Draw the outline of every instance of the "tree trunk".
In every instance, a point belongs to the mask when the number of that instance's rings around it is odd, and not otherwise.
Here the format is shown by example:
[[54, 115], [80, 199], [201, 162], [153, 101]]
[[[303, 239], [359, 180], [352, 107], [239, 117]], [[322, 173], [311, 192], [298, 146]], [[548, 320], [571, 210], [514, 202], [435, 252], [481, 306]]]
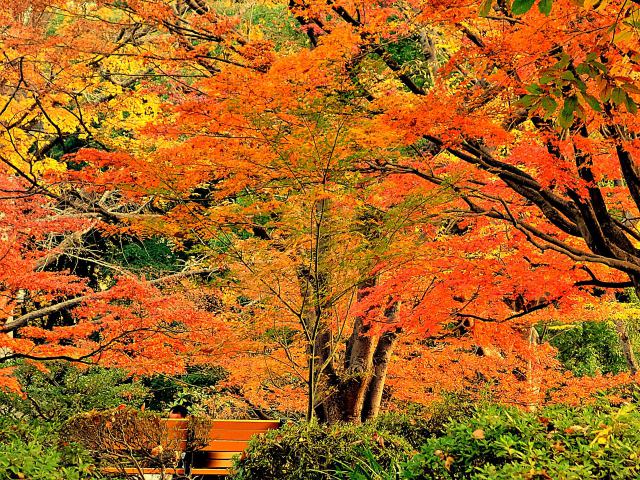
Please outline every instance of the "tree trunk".
[[315, 414], [320, 421], [325, 421], [333, 415], [330, 406], [318, 400], [319, 390], [331, 388], [338, 383], [333, 363], [335, 348], [333, 336], [330, 328], [325, 321], [325, 304], [329, 290], [330, 276], [326, 258], [330, 248], [330, 238], [327, 226], [329, 214], [329, 202], [325, 198], [315, 203], [311, 213], [310, 229], [312, 236], [312, 242], [310, 248], [310, 263], [300, 267], [298, 275], [303, 302], [303, 308], [301, 320], [307, 338], [308, 360], [308, 397], [307, 420], [312, 421]]
[[319, 383], [320, 387], [322, 400], [317, 403], [315, 410], [315, 415], [320, 422], [333, 423], [341, 421], [353, 423], [359, 423], [374, 418], [378, 415], [383, 397], [384, 387], [392, 353], [398, 338], [398, 332], [386, 332], [380, 337], [369, 336], [361, 333], [353, 342], [349, 362], [351, 366], [340, 375], [330, 369], [324, 372]]
[[343, 385], [344, 407], [343, 417], [345, 421], [359, 423], [361, 420], [361, 415], [367, 391], [372, 378], [372, 374], [373, 360], [377, 339], [373, 337], [364, 335], [360, 335], [354, 345], [354, 349], [351, 353], [352, 358], [349, 367], [344, 374], [346, 378]]
[[[355, 318], [352, 334], [347, 345], [344, 364], [345, 372], [345, 378], [342, 388], [344, 403], [343, 421], [359, 423], [366, 395], [373, 373], [373, 359], [378, 340], [369, 334], [370, 326], [364, 325], [362, 317]], [[368, 295], [367, 289], [374, 286], [377, 282], [376, 276], [372, 276], [364, 282], [359, 288], [357, 297], [359, 301]]]
[[[540, 337], [535, 327], [536, 326], [531, 326], [529, 332], [528, 338], [531, 349], [530, 356], [528, 360], [527, 371], [527, 378], [532, 396], [532, 402], [528, 404], [531, 409], [537, 407], [538, 403], [537, 399], [539, 398], [540, 390], [539, 382], [536, 381], [534, 373], [534, 359], [533, 357], [540, 342]], [[537, 353], [536, 356], [535, 360], [537, 360]]]
[[383, 334], [378, 342], [373, 359], [374, 370], [362, 411], [361, 418], [366, 421], [375, 418], [379, 412], [388, 369], [392, 353], [398, 338], [398, 332], [392, 331]]
[[630, 338], [628, 334], [627, 328], [625, 322], [622, 320], [616, 320], [615, 323], [618, 336], [629, 370], [634, 376], [637, 373], [639, 369], [637, 361]]

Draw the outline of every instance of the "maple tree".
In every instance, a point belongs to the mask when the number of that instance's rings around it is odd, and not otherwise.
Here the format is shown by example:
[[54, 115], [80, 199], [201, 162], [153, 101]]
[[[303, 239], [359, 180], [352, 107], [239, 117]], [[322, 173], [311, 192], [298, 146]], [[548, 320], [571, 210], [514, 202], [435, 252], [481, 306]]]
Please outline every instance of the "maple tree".
[[[4, 224], [2, 271], [5, 320], [2, 344], [10, 358], [96, 360], [138, 371], [179, 370], [185, 362], [221, 360], [254, 403], [301, 407], [304, 400], [309, 419], [358, 421], [377, 415], [394, 350], [403, 373], [390, 375], [395, 395], [416, 399], [474, 376], [503, 378], [500, 396], [538, 401], [546, 388], [565, 382], [549, 348], [537, 345], [532, 325], [549, 317], [600, 317], [612, 309], [601, 289], [639, 285], [640, 268], [635, 221], [640, 196], [637, 168], [637, 53], [636, 3], [577, 4], [560, 0], [526, 12], [533, 2], [465, 4], [458, 2], [308, 2], [233, 4], [199, 1], [77, 2], [36, 0], [2, 8], [5, 67], [3, 71], [0, 152]], [[118, 251], [125, 245], [159, 245], [182, 254], [164, 269], [139, 269]], [[205, 291], [217, 306], [203, 309]], [[633, 374], [636, 367], [632, 349], [626, 351]], [[194, 285], [191, 279], [205, 275], [211, 280]], [[519, 377], [529, 380], [512, 387], [509, 381]], [[451, 377], [457, 362], [463, 372]]]
[[[91, 175], [101, 174], [62, 156], [86, 146], [105, 147], [98, 134], [123, 139], [128, 128], [152, 118], [157, 107], [154, 98], [131, 96], [137, 82], [147, 74], [149, 67], [132, 50], [154, 27], [141, 25], [128, 10], [65, 2], [11, 2], [2, 8], [3, 27], [2, 124], [0, 159], [4, 167], [2, 178], [2, 266], [1, 270], [3, 323], [1, 344], [4, 362], [17, 358], [40, 360], [65, 359], [77, 362], [101, 362], [130, 369], [134, 374], [152, 371], [177, 372], [184, 368], [184, 354], [197, 354], [199, 346], [209, 353], [219, 352], [221, 324], [211, 324], [209, 314], [179, 293], [182, 281], [214, 272], [216, 268], [199, 268], [178, 258], [162, 259], [160, 255], [141, 255], [141, 266], [130, 258], [136, 250], [169, 249], [152, 229], [139, 225], [160, 216], [147, 197], [130, 189], [118, 190], [107, 182], [91, 184]], [[114, 122], [109, 113], [115, 109], [124, 122]], [[120, 171], [119, 180], [136, 181], [132, 176]], [[4, 383], [16, 387], [11, 377], [2, 376]]]

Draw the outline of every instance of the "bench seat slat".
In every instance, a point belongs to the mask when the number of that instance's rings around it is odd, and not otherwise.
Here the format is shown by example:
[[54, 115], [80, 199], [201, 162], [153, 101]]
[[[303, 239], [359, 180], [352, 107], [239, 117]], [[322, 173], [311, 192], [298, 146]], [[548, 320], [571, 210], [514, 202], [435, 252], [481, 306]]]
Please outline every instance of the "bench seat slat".
[[241, 430], [216, 430], [212, 429], [209, 434], [209, 438], [212, 440], [247, 440], [251, 439], [255, 435], [265, 433], [265, 431]]
[[227, 475], [231, 472], [229, 468], [191, 468], [191, 474], [198, 475]]
[[197, 450], [202, 451], [213, 451], [230, 452], [234, 452], [239, 453], [246, 449], [249, 443], [248, 440], [241, 441], [229, 440], [214, 440], [205, 446]]
[[245, 430], [266, 431], [280, 426], [280, 421], [266, 420], [214, 420], [212, 422], [212, 429], [227, 430]]
[[227, 460], [231, 459], [235, 456], [239, 455], [243, 452], [239, 451], [238, 452], [234, 451], [209, 451], [207, 452], [206, 453], [206, 458], [210, 459], [214, 459]]
[[[204, 465], [203, 464], [201, 468], [228, 468], [232, 466], [233, 464], [233, 460], [227, 459], [228, 460], [216, 459], [208, 459]], [[199, 468], [201, 467], [196, 467]]]
[[[147, 474], [159, 474], [163, 472], [162, 468], [140, 468], [140, 469], [133, 467], [117, 468], [119, 467], [105, 467], [100, 469], [102, 473], [113, 473], [138, 474], [141, 472]], [[183, 475], [185, 474], [185, 470], [181, 468], [165, 468], [163, 473], [168, 474], [178, 474]]]

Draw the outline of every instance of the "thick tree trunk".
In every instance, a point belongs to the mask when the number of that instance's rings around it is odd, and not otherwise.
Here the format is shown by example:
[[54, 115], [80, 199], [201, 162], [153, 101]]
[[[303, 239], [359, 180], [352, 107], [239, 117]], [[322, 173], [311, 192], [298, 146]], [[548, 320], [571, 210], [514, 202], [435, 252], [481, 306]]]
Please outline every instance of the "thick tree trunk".
[[380, 408], [388, 369], [392, 353], [398, 338], [398, 333], [394, 331], [385, 333], [381, 336], [374, 354], [373, 361], [374, 370], [362, 411], [361, 418], [366, 421], [374, 418], [378, 415]]
[[344, 406], [343, 417], [344, 421], [357, 423], [361, 421], [361, 414], [367, 392], [372, 376], [373, 358], [377, 342], [377, 338], [367, 335], [368, 328], [363, 326], [361, 319], [357, 319], [354, 333], [358, 332], [348, 351], [345, 373], [345, 379], [342, 387]]
[[380, 410], [388, 370], [392, 353], [398, 338], [398, 332], [388, 332], [379, 337], [361, 334], [355, 339], [351, 351], [350, 368], [339, 375], [334, 370], [328, 370], [323, 373], [319, 383], [321, 392], [319, 396], [323, 399], [315, 406], [315, 415], [319, 422], [333, 423], [341, 421], [355, 423], [359, 423], [376, 417]]
[[364, 401], [373, 370], [373, 358], [378, 339], [368, 334], [369, 327], [363, 324], [362, 318], [356, 318], [351, 335], [347, 342], [342, 370], [336, 372], [336, 362], [329, 362], [329, 368], [322, 372], [321, 386], [323, 399], [316, 409], [318, 419], [330, 423], [341, 421], [360, 423], [361, 419], [361, 414]]
[[[343, 421], [360, 423], [362, 410], [373, 372], [373, 359], [378, 340], [369, 334], [370, 327], [364, 324], [362, 317], [355, 318], [352, 334], [347, 344], [347, 349], [345, 355], [344, 367], [345, 371], [342, 392], [344, 399]], [[376, 285], [377, 281], [376, 277], [372, 276], [360, 285], [357, 296], [358, 302], [368, 295], [368, 289]]]

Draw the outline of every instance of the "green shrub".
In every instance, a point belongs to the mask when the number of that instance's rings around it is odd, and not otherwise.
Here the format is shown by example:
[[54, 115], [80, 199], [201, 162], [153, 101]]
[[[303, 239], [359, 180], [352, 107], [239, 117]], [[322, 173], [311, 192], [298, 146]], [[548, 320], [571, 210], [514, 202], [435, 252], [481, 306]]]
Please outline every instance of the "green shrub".
[[347, 424], [325, 425], [303, 424], [289, 424], [278, 430], [274, 430], [261, 437], [253, 440], [243, 458], [237, 463], [237, 471], [233, 477], [237, 480], [312, 480], [340, 478], [350, 478], [345, 471], [348, 467], [369, 456], [369, 464], [377, 463], [381, 469], [388, 470], [406, 458], [413, 450], [410, 444], [404, 439], [398, 436], [376, 428], [375, 424], [355, 425]]
[[440, 435], [451, 420], [460, 420], [471, 415], [474, 410], [474, 405], [469, 398], [456, 394], [446, 394], [442, 398], [427, 405], [412, 403], [404, 405], [401, 411], [383, 413], [372, 422], [378, 430], [383, 430], [401, 437], [405, 439], [416, 449], [425, 443], [429, 438]]
[[556, 406], [545, 409], [537, 414], [495, 405], [481, 408], [467, 422], [450, 421], [443, 436], [431, 439], [421, 448], [421, 452], [405, 465], [403, 479], [474, 479], [478, 480], [537, 479], [640, 479], [640, 413], [632, 406], [627, 405], [619, 409], [591, 407], [581, 409]]
[[226, 378], [228, 374], [221, 366], [188, 366], [186, 374], [171, 377], [160, 375], [155, 375], [142, 378], [141, 382], [143, 386], [149, 390], [150, 394], [147, 400], [147, 408], [158, 411], [167, 411], [171, 407], [177, 404], [199, 406], [215, 394], [214, 387], [222, 380]]
[[608, 322], [593, 322], [589, 321], [571, 325], [557, 325], [548, 327], [549, 343], [558, 349], [558, 358], [565, 368], [572, 371], [577, 376], [593, 376], [599, 373], [604, 374], [615, 374], [628, 370], [627, 364], [621, 349], [617, 333], [614, 326]]
[[350, 465], [345, 465], [343, 469], [336, 472], [335, 478], [354, 480], [396, 480], [400, 479], [401, 473], [401, 465], [398, 461], [394, 460], [386, 467], [380, 464], [373, 453], [367, 449], [363, 449], [359, 454], [358, 458], [353, 458]]
[[56, 480], [88, 480], [94, 478], [93, 473], [95, 469], [87, 453], [75, 444], [59, 442], [56, 432], [49, 426], [32, 422], [22, 422], [14, 421], [8, 418], [0, 418], [0, 479]]
[[427, 416], [422, 414], [413, 414], [405, 412], [389, 412], [382, 414], [372, 422], [377, 430], [382, 431], [401, 437], [409, 443], [413, 448], [417, 449], [429, 439], [433, 434], [432, 427]]
[[139, 382], [132, 381], [128, 375], [121, 370], [96, 367], [85, 369], [79, 369], [65, 362], [47, 362], [48, 372], [44, 372], [29, 364], [18, 362], [16, 372], [26, 397], [21, 397], [15, 394], [0, 391], [0, 415], [18, 418], [40, 419], [58, 424], [83, 411], [112, 408], [125, 403], [134, 407], [142, 405], [148, 392]]

